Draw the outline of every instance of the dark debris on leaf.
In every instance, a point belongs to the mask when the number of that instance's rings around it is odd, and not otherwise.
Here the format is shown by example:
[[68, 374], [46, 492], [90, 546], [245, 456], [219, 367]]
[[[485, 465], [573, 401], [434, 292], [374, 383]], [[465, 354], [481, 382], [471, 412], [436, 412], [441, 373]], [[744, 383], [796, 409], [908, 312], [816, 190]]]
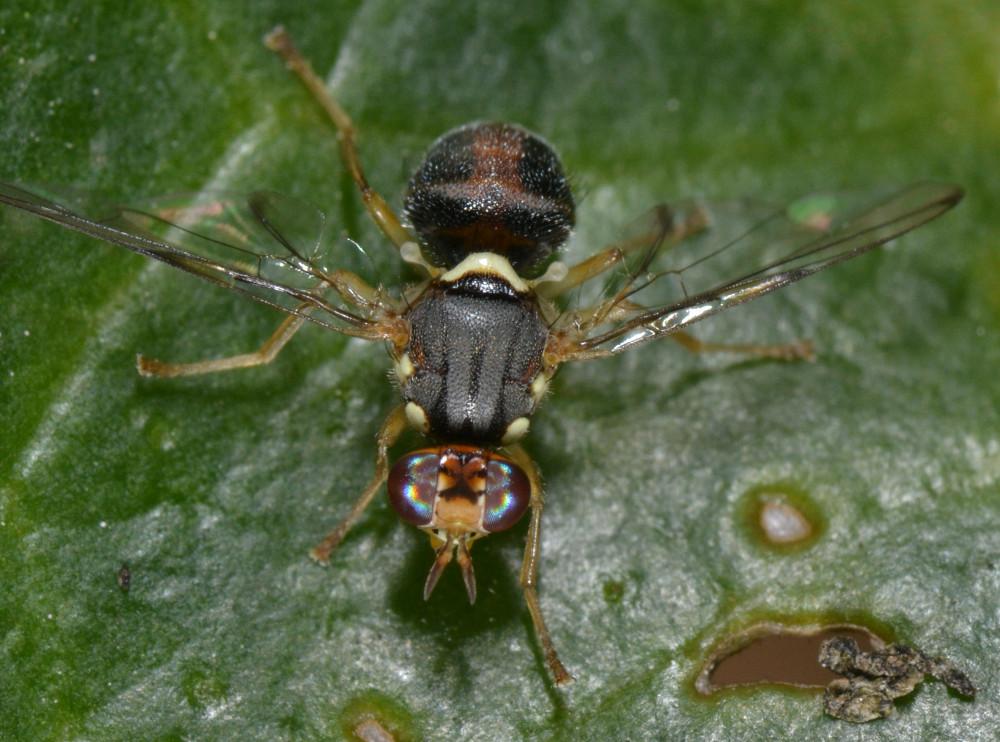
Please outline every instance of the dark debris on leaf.
[[965, 696], [974, 697], [977, 690], [970, 678], [947, 659], [928, 655], [918, 649], [896, 643], [872, 652], [862, 651], [854, 639], [847, 637], [835, 637], [824, 642], [820, 647], [819, 663], [842, 677], [830, 683], [824, 695], [824, 711], [831, 716], [854, 723], [861, 723], [889, 716], [895, 712], [894, 699], [911, 693], [929, 674]]
[[122, 592], [126, 592], [130, 589], [131, 573], [127, 563], [123, 563], [117, 575], [117, 583]]

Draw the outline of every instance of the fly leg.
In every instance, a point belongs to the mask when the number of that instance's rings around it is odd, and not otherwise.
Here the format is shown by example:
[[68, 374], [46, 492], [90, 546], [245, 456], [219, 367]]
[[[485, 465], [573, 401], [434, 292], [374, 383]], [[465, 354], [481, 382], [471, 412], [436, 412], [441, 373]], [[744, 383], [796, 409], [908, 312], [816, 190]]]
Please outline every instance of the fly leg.
[[531, 496], [530, 500], [531, 516], [525, 553], [520, 576], [520, 581], [537, 636], [554, 682], [556, 686], [572, 683], [573, 679], [559, 658], [550, 636], [542, 611], [537, 592], [537, 574], [541, 542], [541, 519], [543, 504], [543, 495], [540, 477], [535, 464], [520, 445], [516, 444], [505, 449], [510, 458], [527, 473], [531, 486]]
[[[162, 378], [204, 374], [265, 365], [271, 362], [304, 324], [311, 305], [304, 304], [299, 307], [301, 313], [287, 317], [267, 341], [255, 352], [223, 358], [187, 363], [167, 363], [141, 355], [137, 356], [137, 369], [144, 376]], [[377, 289], [370, 286], [359, 277], [347, 271], [340, 270], [333, 272], [310, 293], [320, 295], [331, 289], [335, 290], [344, 302], [362, 310], [366, 314], [371, 314], [383, 301]], [[369, 332], [348, 333], [357, 334], [375, 339], [381, 339], [387, 336], [377, 326]]]
[[265, 44], [284, 58], [288, 67], [297, 75], [308, 90], [325, 111], [337, 130], [342, 161], [359, 189], [364, 206], [372, 219], [391, 242], [399, 248], [408, 243], [413, 243], [413, 238], [405, 228], [385, 201], [368, 183], [364, 174], [356, 144], [357, 132], [348, 115], [333, 97], [323, 81], [316, 73], [310, 64], [293, 44], [286, 30], [279, 26], [265, 37]]
[[564, 277], [557, 281], [539, 281], [535, 287], [538, 294], [547, 298], [555, 298], [597, 277], [625, 261], [639, 251], [646, 250], [651, 255], [680, 241], [695, 236], [708, 227], [708, 214], [702, 209], [694, 209], [682, 220], [677, 220], [668, 206], [662, 205], [651, 214], [652, 224], [649, 229], [636, 237], [622, 240], [602, 250], [568, 269]]
[[137, 356], [137, 369], [142, 376], [166, 378], [189, 375], [197, 375], [269, 364], [301, 327], [306, 320], [303, 316], [290, 315], [282, 323], [272, 336], [255, 352], [223, 358], [181, 364], [167, 363], [141, 355]]
[[408, 425], [404, 406], [400, 405], [391, 412], [383, 424], [378, 436], [375, 472], [372, 478], [347, 515], [335, 529], [318, 545], [310, 550], [310, 556], [321, 565], [327, 565], [332, 552], [338, 546], [353, 524], [367, 507], [386, 480], [389, 472], [388, 451]]
[[756, 357], [787, 361], [805, 360], [811, 362], [815, 360], [815, 354], [812, 342], [808, 340], [801, 340], [793, 342], [780, 344], [733, 344], [704, 342], [681, 330], [678, 330], [666, 336], [691, 353], [726, 352]]

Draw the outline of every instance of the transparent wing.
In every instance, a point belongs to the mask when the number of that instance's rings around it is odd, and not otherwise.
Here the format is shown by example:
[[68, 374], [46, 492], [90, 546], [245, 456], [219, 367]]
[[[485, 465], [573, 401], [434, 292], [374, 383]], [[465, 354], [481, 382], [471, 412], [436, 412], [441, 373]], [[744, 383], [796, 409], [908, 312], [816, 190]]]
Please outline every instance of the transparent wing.
[[[566, 351], [564, 360], [578, 360], [615, 354], [788, 285], [825, 268], [864, 253], [944, 213], [961, 199], [963, 190], [953, 185], [920, 181], [901, 188], [852, 196], [841, 194], [816, 196], [801, 200], [784, 209], [766, 211], [747, 202], [710, 208], [699, 206], [670, 210], [663, 206], [655, 210], [638, 238], [622, 240], [626, 257], [623, 268], [602, 288], [601, 296], [590, 308], [565, 315], [561, 324], [564, 333], [580, 338]], [[690, 238], [679, 238], [685, 231], [696, 233]]]
[[272, 192], [258, 192], [247, 196], [213, 193], [150, 200], [139, 206], [122, 206], [93, 193], [73, 189], [29, 187], [0, 181], [0, 201], [58, 224], [123, 247], [201, 277], [289, 313], [304, 316], [317, 323], [349, 335], [374, 336], [376, 322], [354, 307], [344, 306], [328, 288], [331, 274], [327, 266], [331, 246], [324, 233], [324, 215], [310, 206]]

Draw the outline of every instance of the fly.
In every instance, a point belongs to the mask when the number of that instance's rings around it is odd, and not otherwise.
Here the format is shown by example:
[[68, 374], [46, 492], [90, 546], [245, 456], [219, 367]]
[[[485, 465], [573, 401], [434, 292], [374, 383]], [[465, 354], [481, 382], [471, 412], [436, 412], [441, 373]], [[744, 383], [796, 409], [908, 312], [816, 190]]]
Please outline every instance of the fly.
[[[694, 351], [724, 349], [782, 359], [811, 357], [811, 345], [724, 346], [702, 343], [685, 333], [686, 326], [866, 252], [944, 213], [963, 197], [960, 187], [923, 181], [850, 203], [808, 200], [759, 220], [748, 233], [720, 243], [700, 239], [711, 230], [711, 216], [703, 209], [658, 207], [636, 233], [570, 267], [555, 258], [574, 227], [576, 203], [553, 147], [539, 136], [509, 123], [473, 123], [450, 131], [434, 142], [410, 182], [404, 205], [405, 225], [367, 181], [358, 154], [353, 123], [280, 27], [266, 38], [324, 109], [338, 131], [342, 161], [360, 192], [366, 211], [403, 258], [425, 277], [394, 292], [368, 283], [352, 272], [328, 267], [317, 240], [323, 216], [294, 201], [268, 192], [239, 199], [211, 197], [182, 206], [153, 201], [144, 208], [112, 207], [88, 194], [64, 190], [54, 193], [0, 182], [0, 201], [48, 220], [138, 252], [282, 310], [289, 316], [256, 353], [188, 364], [171, 364], [139, 356], [139, 372], [158, 377], [200, 374], [269, 363], [307, 320], [344, 334], [387, 344], [403, 402], [386, 417], [378, 436], [374, 475], [342, 521], [310, 554], [323, 565], [385, 483], [391, 505], [401, 518], [428, 533], [436, 555], [423, 590], [427, 599], [449, 561], [458, 562], [470, 604], [477, 597], [470, 548], [480, 537], [510, 528], [530, 509], [531, 516], [520, 580], [539, 642], [556, 685], [572, 682], [551, 641], [536, 589], [541, 540], [542, 488], [538, 469], [520, 444], [556, 370], [564, 363], [605, 358], [665, 336]], [[424, 435], [431, 444], [390, 464], [388, 450], [408, 427]], [[587, 300], [568, 310], [567, 294], [582, 295], [599, 283]]]

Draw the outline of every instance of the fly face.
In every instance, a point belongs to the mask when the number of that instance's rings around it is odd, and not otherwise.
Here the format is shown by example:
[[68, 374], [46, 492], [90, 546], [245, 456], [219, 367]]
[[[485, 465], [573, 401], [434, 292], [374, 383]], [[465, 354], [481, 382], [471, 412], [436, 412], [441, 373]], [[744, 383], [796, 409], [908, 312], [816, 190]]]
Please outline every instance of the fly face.
[[468, 547], [475, 538], [505, 530], [516, 524], [528, 509], [532, 485], [523, 469], [500, 454], [473, 446], [455, 445], [415, 451], [401, 458], [388, 473], [387, 487], [390, 504], [403, 520], [428, 532], [438, 556], [425, 584], [424, 599], [429, 598], [445, 565], [450, 561], [456, 548], [470, 603], [475, 602], [476, 588]]
[[[537, 469], [520, 444], [556, 370], [565, 362], [608, 357], [660, 337], [670, 337], [690, 350], [727, 350], [783, 359], [811, 357], [810, 345], [718, 346], [701, 343], [685, 333], [686, 326], [863, 253], [944, 213], [962, 198], [960, 187], [924, 182], [852, 200], [811, 200], [761, 216], [745, 233], [713, 242], [713, 215], [698, 205], [686, 211], [660, 205], [638, 232], [570, 267], [554, 259], [573, 227], [574, 199], [552, 148], [538, 136], [509, 124], [470, 124], [437, 139], [411, 181], [404, 208], [414, 236], [367, 181], [356, 150], [354, 125], [280, 28], [267, 38], [324, 108], [339, 133], [343, 163], [359, 189], [367, 212], [404, 259], [426, 273], [423, 281], [394, 293], [338, 267], [316, 235], [322, 231], [323, 215], [277, 194], [197, 197], [182, 207], [162, 199], [138, 208], [120, 207], [77, 191], [44, 192], [0, 181], [0, 201], [67, 227], [119, 245], [278, 308], [288, 316], [257, 353], [187, 364], [173, 364], [140, 357], [139, 372], [151, 376], [189, 375], [268, 364], [307, 320], [353, 337], [386, 342], [404, 401], [387, 416], [378, 436], [374, 476], [339, 525], [310, 554], [323, 564], [386, 482], [392, 507], [404, 520], [428, 532], [437, 553], [424, 587], [427, 598], [450, 559], [459, 563], [470, 602], [476, 598], [469, 544], [482, 536], [512, 527], [529, 509], [531, 514], [521, 578], [526, 602], [555, 684], [572, 681], [554, 649], [537, 594], [536, 580], [541, 541], [542, 486]], [[390, 466], [388, 450], [408, 427], [429, 437], [434, 446], [409, 453]], [[592, 304], [570, 308], [564, 297], [597, 285]]]

